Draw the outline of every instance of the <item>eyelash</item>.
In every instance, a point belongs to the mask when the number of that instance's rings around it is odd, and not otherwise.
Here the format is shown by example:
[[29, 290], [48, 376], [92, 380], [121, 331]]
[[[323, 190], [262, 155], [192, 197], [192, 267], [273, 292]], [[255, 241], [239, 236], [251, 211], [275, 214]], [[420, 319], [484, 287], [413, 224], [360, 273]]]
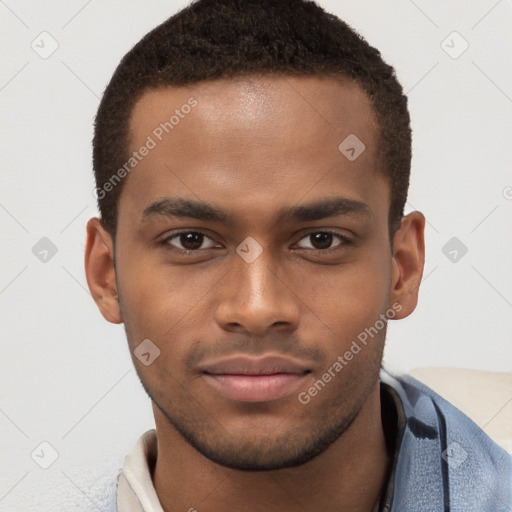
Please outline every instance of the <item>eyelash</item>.
[[[200, 253], [208, 254], [216, 249], [215, 248], [188, 250], [181, 249], [170, 245], [169, 241], [184, 234], [188, 234], [192, 233], [196, 234], [200, 234], [212, 241], [215, 241], [207, 234], [199, 229], [189, 230], [177, 231], [163, 240], [159, 243], [168, 250], [175, 251], [185, 255], [196, 255]], [[305, 233], [299, 240], [300, 241], [309, 236], [320, 233], [333, 235], [333, 237], [337, 237], [340, 241], [340, 243], [333, 247], [326, 249], [320, 249], [300, 248], [314, 254], [329, 254], [343, 249], [343, 247], [351, 244], [352, 240], [345, 236], [331, 230], [318, 230]]]

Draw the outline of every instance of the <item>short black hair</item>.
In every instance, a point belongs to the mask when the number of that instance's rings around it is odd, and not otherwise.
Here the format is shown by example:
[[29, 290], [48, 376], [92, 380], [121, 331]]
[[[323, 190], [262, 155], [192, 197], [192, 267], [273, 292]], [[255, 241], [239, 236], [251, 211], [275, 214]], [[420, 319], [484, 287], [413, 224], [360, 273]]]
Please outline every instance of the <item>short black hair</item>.
[[118, 200], [123, 184], [122, 180], [114, 186], [105, 186], [129, 158], [130, 119], [135, 104], [147, 90], [170, 86], [183, 86], [204, 81], [250, 75], [267, 75], [337, 77], [354, 80], [370, 98], [380, 129], [377, 149], [381, 164], [381, 170], [387, 178], [391, 189], [389, 220], [390, 236], [399, 227], [407, 197], [411, 160], [411, 129], [406, 97], [392, 67], [384, 62], [379, 51], [368, 44], [366, 40], [340, 19], [324, 10], [313, 1], [299, 0], [197, 0], [149, 32], [123, 57], [104, 92], [96, 117], [93, 144], [93, 164], [101, 222], [115, 238]]

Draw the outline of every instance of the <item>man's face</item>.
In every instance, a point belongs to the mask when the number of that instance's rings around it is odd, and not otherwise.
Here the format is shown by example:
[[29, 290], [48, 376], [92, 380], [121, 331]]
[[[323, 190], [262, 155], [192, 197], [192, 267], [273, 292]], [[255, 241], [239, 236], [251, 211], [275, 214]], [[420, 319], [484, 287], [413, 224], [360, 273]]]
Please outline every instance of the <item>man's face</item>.
[[[392, 306], [392, 259], [388, 228], [390, 192], [376, 153], [378, 126], [368, 97], [353, 83], [316, 78], [250, 77], [147, 92], [135, 106], [131, 120], [131, 151], [147, 144], [149, 135], [156, 144], [128, 175], [119, 202], [115, 251], [116, 277], [121, 311], [131, 352], [148, 338], [161, 352], [148, 367], [133, 357], [141, 381], [158, 409], [197, 450], [216, 462], [232, 467], [262, 469], [291, 466], [307, 461], [330, 445], [350, 424], [377, 385], [385, 334], [381, 318]], [[350, 145], [342, 151], [337, 147], [353, 133], [366, 147]], [[328, 371], [331, 375], [325, 385], [310, 389]], [[174, 114], [172, 129], [157, 129]], [[366, 345], [357, 339], [366, 331]], [[353, 358], [343, 357], [352, 348]]]

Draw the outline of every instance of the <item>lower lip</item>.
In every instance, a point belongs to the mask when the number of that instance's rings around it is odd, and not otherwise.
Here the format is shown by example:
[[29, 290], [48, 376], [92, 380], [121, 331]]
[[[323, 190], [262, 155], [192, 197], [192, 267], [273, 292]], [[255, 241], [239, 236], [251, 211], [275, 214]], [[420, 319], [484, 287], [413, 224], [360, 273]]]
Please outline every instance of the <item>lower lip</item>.
[[279, 373], [281, 374], [263, 375], [255, 375], [203, 374], [209, 384], [228, 398], [238, 401], [251, 402], [264, 402], [278, 399], [290, 395], [299, 387], [305, 376], [304, 374], [299, 374]]

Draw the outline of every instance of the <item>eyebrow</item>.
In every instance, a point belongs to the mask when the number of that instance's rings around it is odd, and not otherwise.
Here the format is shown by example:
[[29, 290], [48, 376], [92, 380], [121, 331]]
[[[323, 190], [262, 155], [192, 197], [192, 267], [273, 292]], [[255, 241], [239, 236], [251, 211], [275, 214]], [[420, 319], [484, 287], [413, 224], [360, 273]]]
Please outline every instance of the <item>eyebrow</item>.
[[[371, 210], [366, 204], [360, 201], [341, 197], [334, 197], [299, 206], [285, 207], [279, 210], [276, 215], [277, 221], [313, 221], [342, 215], [355, 214], [359, 216], [371, 216]], [[205, 202], [181, 198], [163, 198], [153, 203], [142, 211], [142, 221], [146, 221], [154, 216], [163, 216], [181, 218], [191, 218], [206, 221], [214, 221], [227, 223], [233, 220], [234, 216], [228, 212]]]

